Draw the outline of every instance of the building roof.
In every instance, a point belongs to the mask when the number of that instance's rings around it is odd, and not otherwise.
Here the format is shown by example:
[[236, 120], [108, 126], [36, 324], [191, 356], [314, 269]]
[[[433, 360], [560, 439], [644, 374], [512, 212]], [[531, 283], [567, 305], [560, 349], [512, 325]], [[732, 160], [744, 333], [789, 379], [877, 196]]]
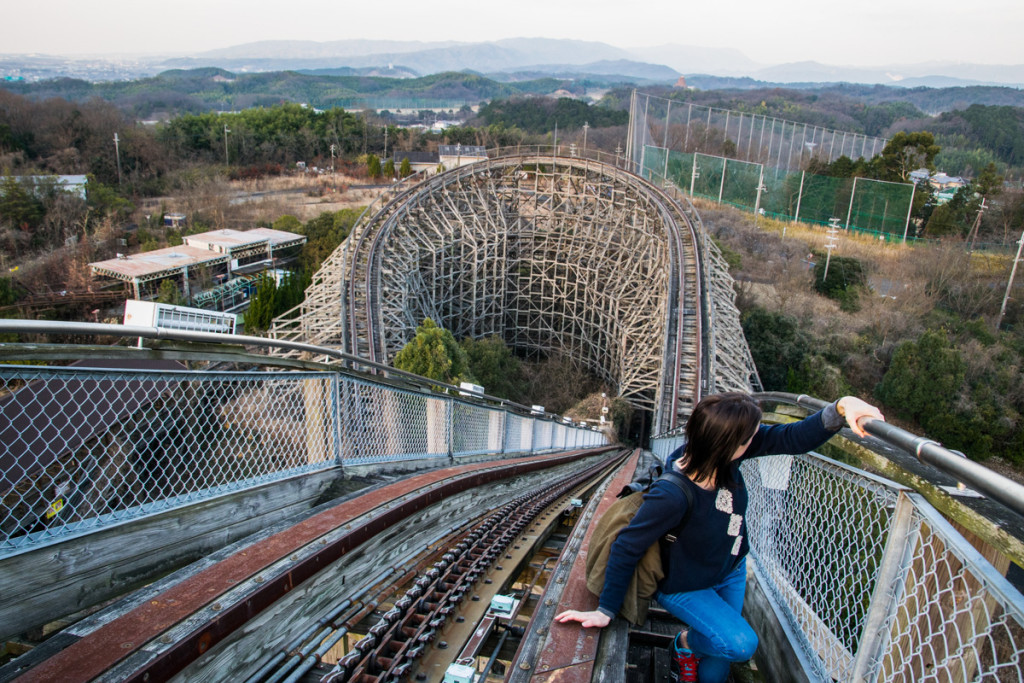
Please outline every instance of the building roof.
[[246, 232], [229, 229], [225, 229], [185, 236], [183, 239], [186, 245], [223, 253], [229, 253], [234, 250], [252, 245], [266, 242], [266, 238]]
[[487, 157], [486, 147], [482, 146], [458, 145], [439, 145], [439, 155], [444, 156], [479, 157], [483, 159]]
[[294, 233], [266, 228], [257, 228], [246, 231], [239, 231], [230, 229], [211, 231], [185, 237], [185, 244], [131, 255], [122, 255], [117, 258], [89, 264], [93, 273], [129, 282], [136, 281], [142, 282], [167, 277], [181, 272], [183, 268], [189, 268], [200, 265], [216, 265], [224, 263], [230, 258], [303, 244], [306, 240], [305, 236]]
[[937, 173], [931, 177], [930, 182], [934, 185], [938, 185], [943, 186], [947, 185], [962, 186], [966, 184], [962, 177], [954, 176], [949, 176], [944, 173]]
[[410, 151], [396, 151], [394, 155], [394, 162], [399, 165], [403, 159], [408, 158], [411, 164], [437, 164], [440, 158], [438, 153], [434, 152]]
[[231, 253], [255, 245], [269, 243], [271, 247], [277, 248], [305, 242], [305, 237], [294, 233], [266, 228], [257, 228], [247, 231], [240, 231], [232, 229], [225, 229], [206, 232], [184, 237], [184, 241], [187, 245], [225, 253]]
[[228, 255], [189, 245], [181, 245], [130, 255], [123, 255], [116, 258], [89, 264], [93, 273], [127, 281], [137, 280], [142, 281], [161, 278], [179, 272], [185, 267], [193, 267], [201, 264], [212, 265], [227, 262]]
[[281, 247], [305, 243], [306, 236], [295, 233], [268, 228], [261, 227], [249, 230], [246, 234], [262, 236], [269, 241], [274, 248], [283, 248]]

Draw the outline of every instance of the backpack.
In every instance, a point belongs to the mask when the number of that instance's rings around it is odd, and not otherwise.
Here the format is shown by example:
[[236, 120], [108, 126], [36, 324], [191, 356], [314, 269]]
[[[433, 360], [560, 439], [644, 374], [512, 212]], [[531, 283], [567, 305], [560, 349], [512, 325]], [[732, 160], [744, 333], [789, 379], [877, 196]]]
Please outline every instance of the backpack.
[[586, 586], [591, 593], [599, 596], [604, 584], [606, 567], [611, 546], [620, 531], [628, 525], [642, 503], [643, 494], [658, 480], [667, 480], [678, 486], [687, 499], [687, 510], [677, 527], [663, 536], [649, 548], [638, 563], [619, 614], [634, 624], [643, 624], [652, 597], [659, 583], [665, 575], [662, 559], [662, 544], [676, 542], [680, 531], [687, 522], [693, 507], [693, 494], [682, 480], [682, 475], [671, 470], [662, 473], [660, 465], [653, 465], [649, 471], [650, 479], [633, 482], [622, 489], [618, 495], [618, 499], [602, 514], [595, 527], [588, 548], [586, 571]]

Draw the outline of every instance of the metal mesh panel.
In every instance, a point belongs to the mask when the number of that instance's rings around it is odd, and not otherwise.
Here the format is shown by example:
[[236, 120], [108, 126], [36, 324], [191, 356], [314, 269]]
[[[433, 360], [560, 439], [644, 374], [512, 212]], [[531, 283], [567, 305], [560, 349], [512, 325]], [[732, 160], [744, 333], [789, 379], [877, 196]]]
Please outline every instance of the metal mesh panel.
[[455, 401], [453, 423], [453, 451], [455, 456], [501, 452], [503, 428], [501, 421], [502, 412]]
[[889, 643], [876, 668], [879, 681], [949, 682], [960, 681], [1024, 681], [1021, 665], [1024, 647], [1024, 598], [975, 550], [946, 522], [925, 504], [917, 510], [917, 533], [911, 537], [912, 551], [906, 573], [899, 577], [891, 592], [898, 597], [887, 630]]
[[678, 448], [684, 445], [686, 440], [684, 435], [680, 435], [666, 438], [662, 438], [652, 441], [651, 450], [657, 458], [658, 462], [664, 463], [668, 455]]
[[553, 423], [436, 395], [409, 391], [326, 372], [199, 372], [40, 368], [9, 366], [0, 370], [0, 555], [280, 479], [349, 463], [354, 464], [476, 453], [531, 452], [535, 443], [546, 450], [576, 441], [568, 432], [582, 432], [578, 440], [593, 446], [605, 441], [601, 433], [559, 425], [557, 444], [552, 441]]
[[845, 219], [848, 209], [854, 180], [846, 178], [835, 178], [808, 174], [804, 174], [803, 187], [801, 195], [799, 220], [804, 222], [828, 225], [829, 219], [836, 216]]
[[644, 146], [643, 150], [644, 154], [642, 176], [650, 180], [666, 175], [666, 165], [669, 155], [668, 151], [659, 147]]
[[721, 201], [737, 207], [753, 211], [758, 197], [757, 188], [760, 178], [762, 166], [757, 164], [728, 159], [725, 162], [725, 175], [721, 190]]
[[725, 166], [725, 158], [696, 154], [696, 167], [693, 172], [692, 191], [694, 195], [708, 198], [717, 199], [721, 189]]
[[770, 580], [771, 590], [799, 627], [809, 651], [815, 654], [828, 677], [846, 681], [865, 623], [865, 617], [875, 586], [896, 493], [840, 466], [807, 456], [761, 458], [744, 464], [744, 474], [750, 490], [748, 521], [751, 551]]
[[846, 132], [767, 116], [674, 101], [651, 95], [637, 94], [631, 110], [631, 124], [634, 130], [635, 152], [643, 145], [656, 145], [689, 153], [696, 152], [723, 156], [793, 170], [803, 167], [813, 158], [829, 163], [843, 156], [869, 159], [881, 152], [888, 140], [858, 133]]
[[430, 457], [447, 457], [452, 406], [449, 401], [419, 393], [414, 393], [359, 381], [352, 381], [341, 386], [343, 431], [342, 456], [345, 462], [357, 463], [380, 462]]
[[564, 425], [556, 424], [554, 427], [553, 445], [555, 448], [566, 449], [572, 447], [568, 440], [569, 429]]
[[533, 445], [533, 419], [525, 416], [509, 414], [506, 421], [505, 448], [507, 452], [511, 453], [532, 451]]
[[688, 189], [691, 184], [691, 176], [693, 169], [694, 154], [672, 151], [669, 153], [668, 164], [667, 178], [680, 188]]
[[0, 520], [0, 550], [129, 519], [191, 501], [254, 485], [275, 477], [326, 468], [334, 464], [329, 385], [334, 381], [329, 374], [169, 372], [120, 371], [116, 372], [25, 369], [4, 376], [0, 401], [2, 457]]
[[774, 170], [766, 170], [763, 181], [765, 187], [761, 197], [761, 207], [767, 215], [778, 218], [795, 220], [798, 215], [806, 222], [800, 209], [802, 197], [801, 192], [801, 180], [807, 174], [797, 173], [786, 173], [774, 168]]
[[[838, 218], [843, 226], [852, 230], [904, 238], [914, 190], [911, 184], [893, 183], [861, 178], [836, 178], [778, 168], [771, 165], [703, 154], [683, 153], [647, 145], [643, 150], [643, 175], [654, 182], [665, 178], [687, 193], [752, 211], [759, 210], [771, 217], [827, 226], [830, 218]], [[763, 189], [758, 197], [759, 180]]]
[[903, 237], [907, 229], [906, 224], [908, 212], [913, 196], [913, 187], [909, 185], [858, 178], [853, 198], [850, 228]]
[[542, 451], [551, 449], [553, 445], [552, 441], [553, 433], [553, 423], [539, 420], [534, 422], [534, 436], [533, 451]]

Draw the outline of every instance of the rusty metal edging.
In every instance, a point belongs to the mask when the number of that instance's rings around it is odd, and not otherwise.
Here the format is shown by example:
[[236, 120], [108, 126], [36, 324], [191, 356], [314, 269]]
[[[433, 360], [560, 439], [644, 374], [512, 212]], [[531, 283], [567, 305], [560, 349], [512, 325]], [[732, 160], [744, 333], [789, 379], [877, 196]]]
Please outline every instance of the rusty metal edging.
[[[513, 661], [531, 665], [525, 669], [515, 668], [509, 680], [523, 682], [558, 681], [562, 683], [590, 683], [600, 640], [600, 630], [582, 629], [578, 623], [562, 624], [553, 621], [553, 615], [569, 609], [588, 611], [597, 608], [597, 598], [586, 589], [586, 558], [593, 529], [600, 517], [615, 500], [619, 491], [632, 480], [641, 456], [639, 448], [621, 468], [607, 487], [591, 518], [576, 555], [570, 559], [563, 554], [541, 599], [541, 608], [536, 611], [527, 630], [529, 634], [546, 633], [546, 637], [535, 656], [535, 662], [527, 661], [528, 639], [524, 639]], [[555, 574], [561, 574], [562, 582], [556, 579]]]

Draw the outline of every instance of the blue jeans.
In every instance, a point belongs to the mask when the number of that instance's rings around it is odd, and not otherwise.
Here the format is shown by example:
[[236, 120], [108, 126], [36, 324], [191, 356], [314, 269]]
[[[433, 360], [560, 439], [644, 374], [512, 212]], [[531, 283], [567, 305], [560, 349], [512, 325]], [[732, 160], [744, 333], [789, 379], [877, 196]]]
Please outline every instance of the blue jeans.
[[688, 643], [691, 650], [701, 658], [698, 671], [700, 683], [720, 683], [728, 679], [730, 662], [742, 662], [751, 659], [757, 647], [758, 641], [757, 635], [741, 615], [745, 593], [746, 571], [746, 557], [735, 570], [725, 577], [719, 584], [709, 588], [690, 592], [666, 594], [658, 591], [655, 596], [658, 603], [677, 618], [689, 625]]

